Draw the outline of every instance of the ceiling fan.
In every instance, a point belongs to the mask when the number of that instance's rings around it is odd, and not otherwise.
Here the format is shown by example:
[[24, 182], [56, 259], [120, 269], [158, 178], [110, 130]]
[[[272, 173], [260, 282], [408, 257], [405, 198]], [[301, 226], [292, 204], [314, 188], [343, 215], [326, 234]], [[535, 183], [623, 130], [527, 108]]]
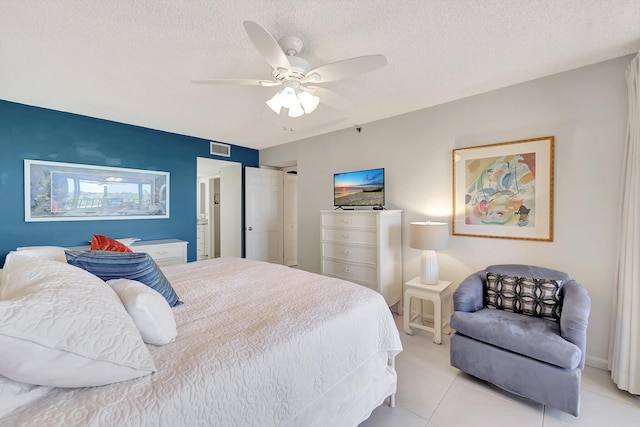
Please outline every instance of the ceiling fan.
[[323, 103], [338, 108], [349, 108], [350, 102], [334, 92], [314, 85], [348, 78], [384, 67], [387, 63], [386, 57], [382, 55], [369, 55], [342, 60], [317, 67], [312, 69], [308, 61], [298, 55], [303, 49], [303, 42], [297, 37], [284, 37], [278, 43], [268, 31], [259, 24], [251, 21], [244, 21], [243, 24], [253, 44], [272, 69], [272, 80], [252, 79], [230, 79], [196, 80], [191, 82], [199, 84], [257, 85], [266, 87], [283, 86], [271, 99], [265, 102], [275, 113], [280, 114], [282, 108], [287, 108], [289, 117], [297, 117], [313, 112], [319, 104], [321, 98]]

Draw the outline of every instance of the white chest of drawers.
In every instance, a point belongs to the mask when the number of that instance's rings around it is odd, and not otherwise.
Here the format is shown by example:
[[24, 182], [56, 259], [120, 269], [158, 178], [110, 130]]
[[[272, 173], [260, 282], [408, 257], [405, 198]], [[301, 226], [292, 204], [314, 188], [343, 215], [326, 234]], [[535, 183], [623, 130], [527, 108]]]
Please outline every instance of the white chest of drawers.
[[196, 243], [196, 250], [197, 260], [201, 260], [208, 259], [209, 257], [206, 250], [206, 232], [207, 228], [208, 228], [206, 224], [197, 224]]
[[130, 246], [132, 251], [139, 252], [148, 253], [160, 267], [175, 264], [183, 264], [187, 262], [187, 241], [176, 239], [165, 239], [161, 240], [137, 241]]
[[347, 280], [360, 284], [381, 293], [389, 306], [400, 301], [402, 292], [401, 231], [401, 210], [367, 211], [341, 211], [321, 211], [322, 274]]
[[[160, 240], [137, 241], [129, 246], [133, 252], [148, 253], [159, 267], [176, 264], [183, 264], [187, 262], [187, 241], [176, 239], [164, 239]], [[90, 246], [76, 246], [69, 249], [84, 250], [89, 250]]]

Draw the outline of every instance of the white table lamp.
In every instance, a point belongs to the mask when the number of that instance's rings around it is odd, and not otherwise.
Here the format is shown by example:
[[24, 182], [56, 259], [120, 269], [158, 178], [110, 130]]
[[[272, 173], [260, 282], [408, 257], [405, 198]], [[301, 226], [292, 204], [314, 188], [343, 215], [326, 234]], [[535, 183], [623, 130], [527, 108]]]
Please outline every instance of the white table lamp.
[[449, 227], [447, 223], [426, 221], [428, 222], [414, 222], [410, 223], [410, 247], [423, 250], [420, 262], [420, 277], [421, 283], [429, 285], [434, 285], [438, 283], [439, 279], [438, 264], [436, 250], [446, 249], [449, 244]]

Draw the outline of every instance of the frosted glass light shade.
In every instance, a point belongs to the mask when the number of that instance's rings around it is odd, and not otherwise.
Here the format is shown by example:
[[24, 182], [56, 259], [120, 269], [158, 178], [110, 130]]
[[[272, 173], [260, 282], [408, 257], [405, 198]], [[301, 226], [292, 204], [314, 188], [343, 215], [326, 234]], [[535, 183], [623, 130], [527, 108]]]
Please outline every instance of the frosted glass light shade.
[[266, 102], [267, 106], [273, 110], [276, 114], [280, 114], [282, 107], [282, 102], [280, 98], [281, 96], [280, 92], [277, 92], [272, 98], [267, 101]]
[[294, 89], [290, 87], [284, 87], [280, 93], [280, 97], [283, 107], [289, 109], [296, 104], [300, 104], [297, 98], [296, 93]]
[[296, 98], [296, 102], [292, 104], [289, 108], [288, 116], [293, 117], [299, 117], [303, 115], [304, 111], [300, 103]]
[[282, 108], [288, 109], [288, 115], [291, 117], [299, 117], [306, 113], [309, 114], [315, 110], [319, 104], [319, 98], [311, 93], [304, 90], [297, 90], [290, 86], [287, 86], [277, 93], [270, 99], [266, 103], [276, 114], [280, 114]]
[[306, 114], [309, 114], [315, 110], [319, 104], [319, 97], [315, 96], [310, 93], [305, 91], [301, 91], [298, 95], [298, 98]]

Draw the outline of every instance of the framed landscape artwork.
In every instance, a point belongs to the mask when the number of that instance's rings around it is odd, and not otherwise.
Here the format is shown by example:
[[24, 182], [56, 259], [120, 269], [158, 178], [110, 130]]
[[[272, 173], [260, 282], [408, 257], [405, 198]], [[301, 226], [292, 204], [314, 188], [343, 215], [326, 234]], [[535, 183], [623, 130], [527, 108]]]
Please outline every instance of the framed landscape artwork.
[[453, 235], [547, 241], [553, 241], [553, 200], [554, 136], [457, 149], [453, 149]]
[[113, 220], [122, 219], [152, 219], [169, 218], [169, 173], [142, 170], [31, 160], [24, 160], [25, 222], [44, 221]]

